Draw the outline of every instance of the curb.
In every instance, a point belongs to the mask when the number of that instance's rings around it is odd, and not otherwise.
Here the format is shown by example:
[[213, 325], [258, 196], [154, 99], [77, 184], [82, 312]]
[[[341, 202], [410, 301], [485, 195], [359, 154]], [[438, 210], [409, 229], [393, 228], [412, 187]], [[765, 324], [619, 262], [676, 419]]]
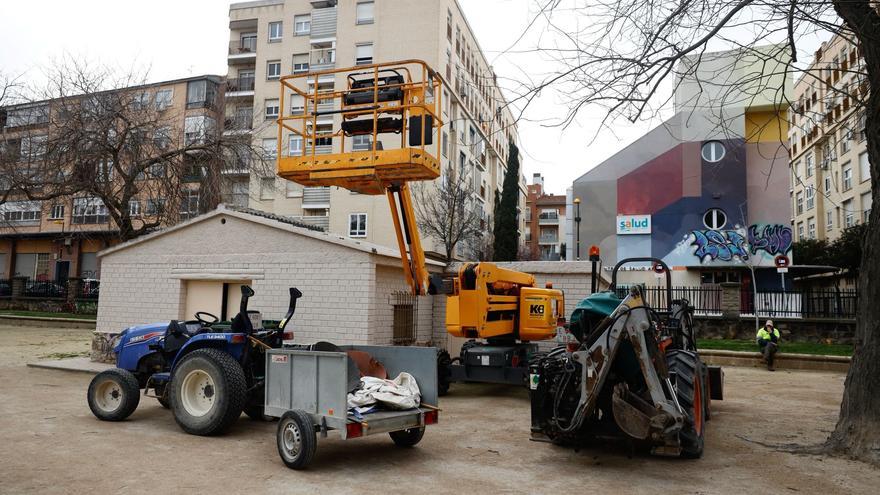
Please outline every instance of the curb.
[[[847, 356], [792, 354], [780, 353], [776, 355], [774, 364], [777, 369], [845, 372], [849, 370], [851, 358]], [[700, 350], [700, 355], [707, 364], [727, 366], [766, 367], [759, 352], [752, 352], [717, 350]]]
[[66, 318], [10, 315], [0, 314], [0, 323], [10, 323], [19, 324], [24, 326], [49, 327], [92, 329], [96, 329], [96, 320], [88, 319]]
[[82, 373], [88, 373], [94, 375], [103, 371], [114, 367], [113, 365], [102, 363], [91, 362], [88, 357], [81, 357], [77, 358], [70, 358], [55, 360], [50, 360], [27, 363], [27, 367], [52, 370], [57, 371], [68, 371]]

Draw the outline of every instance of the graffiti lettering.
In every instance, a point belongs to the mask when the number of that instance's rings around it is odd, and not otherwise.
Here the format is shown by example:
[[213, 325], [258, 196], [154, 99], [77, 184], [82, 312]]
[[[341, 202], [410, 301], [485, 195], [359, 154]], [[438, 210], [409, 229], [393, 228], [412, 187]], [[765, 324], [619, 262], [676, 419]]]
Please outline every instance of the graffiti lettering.
[[788, 253], [792, 246], [793, 237], [791, 228], [780, 224], [774, 225], [764, 225], [762, 228], [757, 225], [750, 225], [748, 232], [748, 240], [751, 253], [756, 254], [758, 250], [763, 250], [772, 256]]
[[736, 258], [747, 260], [749, 256], [745, 246], [745, 239], [738, 232], [731, 230], [722, 231], [708, 230], [703, 231], [695, 230], [691, 232], [694, 237], [692, 245], [697, 247], [694, 253], [701, 261], [707, 256], [712, 260], [730, 261]]

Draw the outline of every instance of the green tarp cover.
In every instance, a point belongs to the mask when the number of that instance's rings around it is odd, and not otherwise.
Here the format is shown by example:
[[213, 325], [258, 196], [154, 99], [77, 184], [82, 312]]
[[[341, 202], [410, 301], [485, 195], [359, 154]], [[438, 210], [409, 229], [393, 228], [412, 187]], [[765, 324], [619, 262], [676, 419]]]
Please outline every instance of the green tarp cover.
[[571, 323], [577, 323], [586, 312], [586, 316], [595, 316], [601, 319], [610, 315], [621, 303], [622, 299], [618, 298], [613, 292], [598, 292], [590, 295], [578, 303], [571, 317]]

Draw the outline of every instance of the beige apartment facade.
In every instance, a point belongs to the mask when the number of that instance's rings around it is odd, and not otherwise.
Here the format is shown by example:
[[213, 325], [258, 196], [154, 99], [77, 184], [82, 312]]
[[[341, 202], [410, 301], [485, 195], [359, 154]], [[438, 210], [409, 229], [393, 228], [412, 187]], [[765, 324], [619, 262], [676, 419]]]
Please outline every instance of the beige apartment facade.
[[847, 228], [867, 221], [872, 207], [870, 170], [865, 132], [865, 115], [856, 102], [867, 97], [867, 84], [859, 73], [864, 71], [864, 61], [857, 46], [840, 36], [835, 36], [830, 40], [822, 44], [809, 68], [795, 84], [789, 133], [792, 218], [792, 228], [795, 240], [810, 239], [834, 240]]
[[[444, 123], [431, 150], [440, 157], [444, 173], [452, 169], [466, 172], [487, 233], [491, 231], [495, 194], [500, 194], [503, 184], [509, 144], [518, 140], [515, 121], [495, 83], [495, 76], [456, 0], [425, 1], [421, 0], [261, 0], [230, 5], [230, 42], [228, 56], [228, 86], [226, 96], [226, 132], [248, 135], [272, 157], [278, 144], [275, 122], [279, 115], [297, 113], [297, 99], [285, 97], [291, 108], [280, 109], [280, 76], [407, 59], [423, 60], [443, 77], [442, 114]], [[265, 167], [259, 170], [244, 163], [227, 187], [227, 202], [305, 221], [339, 235], [396, 248], [397, 243], [386, 197], [361, 195], [339, 188], [304, 187], [276, 177]], [[308, 83], [317, 85], [319, 91], [345, 88], [345, 76], [324, 75]], [[282, 136], [282, 154], [310, 153], [296, 136]], [[339, 139], [331, 138], [315, 146], [315, 154], [341, 152]], [[338, 128], [341, 117], [330, 115], [317, 125]], [[445, 252], [430, 239], [424, 239], [429, 254]], [[519, 188], [520, 206], [525, 209], [525, 179], [521, 176]], [[353, 147], [370, 144], [352, 140]], [[472, 254], [460, 251], [462, 258]]]
[[[0, 205], [0, 280], [22, 276], [37, 281], [62, 282], [70, 277], [100, 279], [99, 251], [120, 242], [120, 233], [106, 206], [99, 198], [80, 192], [42, 201], [29, 199], [21, 192], [6, 193], [6, 179], [0, 175], [0, 190], [4, 191]], [[165, 146], [155, 145], [157, 151], [180, 143], [192, 144], [205, 138], [205, 133], [217, 128], [222, 120], [223, 96], [222, 76], [203, 75], [112, 90], [109, 90], [121, 100], [129, 97], [136, 100], [146, 114], [155, 111], [156, 127], [150, 130], [164, 134], [147, 136], [151, 142], [166, 141]], [[55, 99], [0, 108], [0, 156], [5, 166], [16, 167], [19, 173], [25, 170], [58, 170], [60, 178], [72, 173], [72, 164], [51, 162], [53, 155], [45, 150], [54, 138], [52, 127], [63, 124], [62, 112], [73, 105], [84, 105], [92, 99], [101, 98], [102, 93], [94, 93], [71, 102]], [[160, 178], [152, 170], [133, 182], [138, 191], [128, 205], [134, 228], [161, 220], [162, 224], [199, 215], [199, 180], [183, 178], [181, 190], [186, 192], [183, 198], [158, 197], [155, 193], [166, 189], [150, 185]], [[105, 174], [109, 181], [120, 181], [111, 161], [98, 164], [95, 174]], [[165, 216], [164, 211], [173, 209], [175, 214]], [[167, 166], [162, 164], [161, 170], [169, 174]], [[140, 111], [131, 106], [132, 115]]]

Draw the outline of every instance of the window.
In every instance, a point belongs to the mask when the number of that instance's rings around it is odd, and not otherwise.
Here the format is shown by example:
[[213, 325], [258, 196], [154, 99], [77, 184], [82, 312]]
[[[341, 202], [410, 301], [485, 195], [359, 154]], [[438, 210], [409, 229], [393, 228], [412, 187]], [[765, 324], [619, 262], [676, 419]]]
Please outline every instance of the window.
[[441, 144], [442, 156], [447, 158], [448, 154], [448, 133], [444, 130], [442, 134]]
[[41, 206], [39, 201], [10, 201], [0, 205], [0, 218], [6, 222], [12, 223], [23, 222], [38, 222], [41, 217]]
[[260, 185], [260, 200], [270, 200], [274, 199], [275, 189], [275, 177], [265, 177], [261, 178]]
[[857, 120], [857, 129], [856, 127], [858, 141], [861, 142], [865, 141], [866, 137], [867, 114], [863, 111], [858, 115]]
[[277, 138], [267, 138], [262, 140], [262, 145], [264, 156], [268, 159], [277, 159]]
[[187, 85], [187, 101], [186, 108], [201, 108], [210, 107], [213, 105], [217, 90], [215, 82], [205, 79], [190, 81]]
[[832, 180], [830, 175], [826, 175], [824, 178], [824, 190], [826, 194], [832, 192]]
[[352, 140], [353, 144], [352, 151], [368, 151], [372, 149], [369, 135], [357, 135], [359, 136], [354, 136]]
[[811, 239], [816, 239], [816, 225], [815, 221], [813, 217], [808, 218], [808, 238]]
[[859, 159], [860, 181], [863, 182], [871, 179], [870, 164], [868, 158], [868, 153], [866, 152], [859, 155]]
[[308, 52], [303, 54], [294, 54], [292, 57], [292, 69], [293, 73], [301, 73], [309, 71], [309, 56]]
[[826, 230], [829, 231], [833, 229], [833, 212], [831, 211], [827, 211], [826, 214]]
[[806, 168], [806, 177], [809, 178], [813, 176], [815, 168], [814, 167], [814, 157], [813, 153], [808, 153], [805, 158]]
[[23, 136], [20, 143], [20, 158], [27, 160], [34, 160], [41, 159], [46, 154], [48, 141], [48, 135], [36, 135], [32, 136]]
[[303, 153], [303, 137], [296, 135], [292, 135], [289, 137], [288, 156], [301, 156]]
[[267, 61], [267, 79], [276, 79], [280, 78], [281, 74], [281, 65], [280, 61], [277, 60], [273, 61]]
[[257, 33], [243, 33], [240, 38], [239, 53], [253, 53], [256, 51], [257, 41]]
[[183, 192], [179, 208], [180, 220], [186, 220], [194, 217], [199, 214], [199, 190], [189, 190]]
[[109, 219], [107, 208], [101, 199], [93, 197], [88, 197], [84, 198], [74, 198], [73, 204], [72, 224], [100, 224], [107, 223]]
[[269, 34], [268, 39], [270, 43], [275, 42], [280, 42], [283, 36], [282, 31], [282, 21], [278, 21], [274, 22], [269, 22]]
[[150, 106], [151, 94], [147, 91], [143, 91], [133, 95], [131, 104], [133, 109], [138, 110], [142, 110]]
[[154, 199], [148, 199], [146, 203], [145, 212], [146, 216], [159, 216], [164, 214], [165, 208], [165, 198], [156, 198]]
[[357, 16], [356, 24], [369, 24], [373, 23], [374, 17], [374, 1], [365, 1], [357, 3], [356, 12], [356, 18]]
[[809, 210], [813, 209], [815, 204], [815, 191], [813, 186], [810, 186], [805, 189], [806, 195], [806, 209]]
[[804, 230], [804, 225], [802, 221], [797, 224], [798, 240], [803, 240], [805, 231]]
[[129, 203], [129, 215], [132, 217], [139, 217], [141, 214], [141, 204], [138, 200], [132, 199]]
[[114, 172], [114, 166], [113, 160], [109, 158], [99, 160], [96, 167], [96, 180], [99, 182], [106, 183], [110, 182], [113, 178]]
[[849, 191], [852, 187], [853, 179], [852, 168], [847, 161], [842, 171], [843, 178], [842, 183], [842, 187], [843, 191]]
[[304, 109], [305, 101], [303, 96], [299, 95], [292, 94], [289, 98], [290, 104], [290, 115], [300, 115], [304, 113]]
[[716, 208], [711, 208], [704, 214], [703, 221], [707, 229], [716, 230], [722, 229], [726, 225], [727, 217], [723, 210]]
[[306, 35], [310, 33], [311, 23], [311, 19], [310, 15], [300, 15], [294, 17], [294, 31], [295, 35]]
[[866, 192], [861, 195], [861, 199], [862, 219], [863, 223], [867, 223], [869, 220], [872, 207], [872, 199], [871, 192]]
[[842, 206], [844, 214], [844, 227], [847, 228], [851, 227], [855, 225], [855, 214], [853, 206], [853, 201], [854, 200], [850, 199], [843, 202]]
[[172, 137], [172, 131], [171, 127], [167, 126], [163, 126], [155, 129], [153, 136], [153, 145], [157, 148], [161, 150], [167, 149], [170, 146]]
[[350, 214], [349, 223], [349, 237], [366, 237], [367, 233], [367, 213], [356, 213], [354, 214]]
[[725, 156], [725, 149], [721, 142], [715, 141], [709, 141], [702, 146], [701, 155], [704, 160], [708, 162], [713, 163], [720, 161]]
[[373, 43], [365, 43], [356, 45], [355, 54], [355, 65], [368, 65], [373, 63]]
[[265, 116], [266, 120], [276, 120], [279, 116], [280, 106], [279, 99], [265, 99]]
[[49, 118], [49, 108], [48, 104], [42, 104], [38, 105], [20, 108], [12, 109], [8, 111], [5, 127], [9, 128], [36, 124], [47, 123]]
[[49, 219], [52, 220], [59, 220], [64, 218], [65, 206], [62, 204], [56, 204], [52, 206], [52, 207]]
[[185, 118], [184, 126], [185, 130], [184, 138], [185, 146], [200, 145], [205, 143], [209, 134], [214, 128], [215, 123], [213, 118], [205, 116], [191, 116]]
[[851, 147], [852, 131], [845, 127], [841, 129], [840, 144], [841, 154], [844, 154], [850, 151]]
[[797, 214], [802, 214], [804, 210], [803, 193], [801, 192], [797, 192], [796, 195], [796, 210]]

